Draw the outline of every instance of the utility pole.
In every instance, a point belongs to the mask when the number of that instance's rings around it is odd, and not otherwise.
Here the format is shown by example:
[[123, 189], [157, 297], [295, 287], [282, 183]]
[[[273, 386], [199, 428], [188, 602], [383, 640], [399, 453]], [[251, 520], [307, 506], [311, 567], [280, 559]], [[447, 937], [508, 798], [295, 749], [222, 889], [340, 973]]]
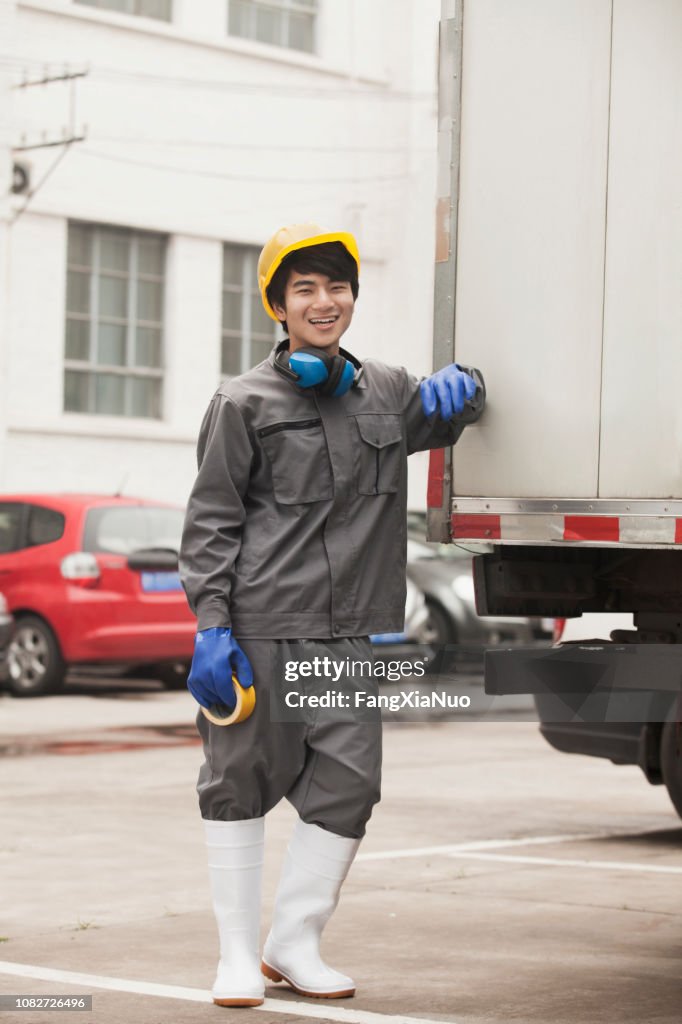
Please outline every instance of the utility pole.
[[53, 72], [47, 65], [40, 76], [29, 77], [25, 74], [20, 82], [11, 86], [12, 90], [26, 90], [38, 88], [45, 88], [56, 83], [69, 83], [68, 118], [60, 133], [50, 133], [44, 129], [37, 137], [28, 137], [25, 131], [20, 137], [19, 142], [12, 147], [13, 153], [19, 153], [57, 147], [59, 152], [55, 159], [47, 168], [37, 183], [31, 183], [31, 166], [19, 160], [13, 163], [14, 184], [12, 189], [15, 194], [23, 194], [25, 198], [23, 204], [15, 210], [10, 221], [11, 225], [23, 214], [34, 196], [47, 180], [65, 156], [72, 145], [86, 139], [86, 127], [78, 125], [78, 98], [77, 87], [79, 80], [88, 74], [88, 69], [72, 70], [66, 65], [61, 69]]
[[[9, 260], [9, 229], [12, 171], [10, 98], [11, 72], [0, 66], [0, 488], [5, 484], [5, 461], [6, 457], [9, 344], [10, 269]], [[13, 49], [15, 0], [0, 0], [0, 36], [8, 45], [8, 49]]]
[[42, 133], [39, 141], [30, 141], [23, 133], [19, 144], [13, 147], [14, 151], [18, 152], [66, 145], [85, 140], [86, 134], [84, 126], [79, 130], [77, 122], [77, 86], [78, 80], [88, 75], [88, 69], [72, 71], [66, 64], [61, 72], [51, 72], [46, 66], [42, 76], [29, 78], [25, 74], [21, 82], [11, 86], [15, 90], [25, 90], [37, 87], [42, 87], [59, 82], [69, 82], [69, 112], [68, 125], [62, 129], [62, 134], [49, 139], [47, 132]]

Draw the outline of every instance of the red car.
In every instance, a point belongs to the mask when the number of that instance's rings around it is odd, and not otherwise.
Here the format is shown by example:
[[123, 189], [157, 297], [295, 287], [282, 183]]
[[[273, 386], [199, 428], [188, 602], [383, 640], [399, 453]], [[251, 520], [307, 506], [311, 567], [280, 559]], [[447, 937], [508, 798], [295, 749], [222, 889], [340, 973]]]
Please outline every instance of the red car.
[[69, 666], [91, 664], [145, 667], [169, 687], [184, 686], [197, 623], [188, 606], [176, 569], [184, 512], [181, 508], [141, 499], [82, 494], [0, 495], [0, 588], [17, 623], [10, 647], [7, 685], [16, 696], [40, 695], [60, 688]]

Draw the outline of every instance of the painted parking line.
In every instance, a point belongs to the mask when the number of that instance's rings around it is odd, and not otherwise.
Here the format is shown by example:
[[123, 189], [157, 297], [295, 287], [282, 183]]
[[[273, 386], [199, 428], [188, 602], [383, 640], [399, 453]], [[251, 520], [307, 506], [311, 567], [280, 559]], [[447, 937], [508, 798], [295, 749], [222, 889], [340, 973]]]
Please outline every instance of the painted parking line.
[[451, 856], [459, 853], [492, 850], [519, 846], [550, 845], [572, 842], [618, 838], [635, 838], [639, 835], [643, 836], [648, 833], [634, 834], [630, 832], [608, 832], [579, 833], [510, 838], [487, 839], [454, 844], [361, 853], [356, 856], [355, 861], [371, 861], [431, 856]]
[[481, 840], [455, 844], [362, 853], [356, 856], [356, 861], [376, 861], [434, 856], [441, 856], [450, 858], [563, 867], [576, 867], [584, 869], [611, 870], [669, 874], [682, 874], [682, 866], [647, 864], [624, 861], [610, 861], [587, 858], [552, 858], [518, 854], [504, 854], [489, 852], [502, 849], [548, 845], [621, 838], [634, 839], [647, 837], [648, 832], [638, 833], [610, 831], [605, 832], [562, 834], [539, 836]]
[[588, 869], [643, 872], [650, 873], [675, 874], [682, 874], [682, 866], [663, 865], [589, 859], [552, 858], [530, 856], [498, 854], [481, 852], [460, 852], [452, 855], [454, 859], [465, 859], [546, 866], [573, 867]]
[[[37, 965], [0, 961], [0, 974], [77, 986], [92, 989], [102, 989], [146, 996], [197, 1002], [212, 1003], [211, 993], [207, 990], [117, 978], [49, 968]], [[257, 1011], [339, 1022], [343, 1024], [456, 1024], [452, 1021], [432, 1020], [427, 1018], [385, 1014], [292, 1000], [280, 1000], [269, 998], [260, 1006], [250, 1008], [249, 1014]]]

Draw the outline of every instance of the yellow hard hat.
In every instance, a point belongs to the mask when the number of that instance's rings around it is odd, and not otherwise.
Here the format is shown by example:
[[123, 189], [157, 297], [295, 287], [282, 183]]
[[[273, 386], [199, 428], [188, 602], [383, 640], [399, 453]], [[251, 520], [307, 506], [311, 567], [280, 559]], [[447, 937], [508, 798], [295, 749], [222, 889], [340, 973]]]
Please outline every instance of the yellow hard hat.
[[286, 256], [297, 250], [316, 245], [332, 242], [340, 242], [355, 260], [359, 272], [360, 264], [357, 242], [352, 234], [345, 232], [326, 233], [317, 224], [296, 224], [280, 228], [265, 244], [259, 257], [257, 270], [259, 287], [263, 305], [270, 318], [279, 321], [269, 302], [266, 291], [276, 271]]

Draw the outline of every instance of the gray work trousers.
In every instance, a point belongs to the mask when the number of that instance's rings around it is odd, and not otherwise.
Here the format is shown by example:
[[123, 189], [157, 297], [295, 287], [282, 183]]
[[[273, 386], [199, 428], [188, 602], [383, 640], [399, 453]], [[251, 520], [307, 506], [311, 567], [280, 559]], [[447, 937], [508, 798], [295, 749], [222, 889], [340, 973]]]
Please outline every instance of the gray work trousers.
[[[380, 798], [381, 766], [381, 712], [355, 709], [357, 691], [376, 696], [377, 685], [371, 673], [356, 674], [358, 666], [374, 662], [368, 638], [361, 638], [289, 640], [245, 639], [238, 641], [253, 667], [256, 704], [253, 714], [243, 722], [225, 727], [212, 724], [200, 712], [196, 721], [203, 741], [205, 761], [200, 770], [197, 789], [203, 819], [229, 821], [262, 817], [286, 796], [303, 821], [348, 838], [362, 838], [374, 805]], [[293, 703], [305, 703], [307, 697], [326, 693], [344, 693], [349, 710], [304, 707], [287, 711], [283, 697], [293, 693]], [[292, 665], [312, 664], [316, 657], [344, 666], [344, 672], [337, 682], [320, 672], [292, 680]]]

